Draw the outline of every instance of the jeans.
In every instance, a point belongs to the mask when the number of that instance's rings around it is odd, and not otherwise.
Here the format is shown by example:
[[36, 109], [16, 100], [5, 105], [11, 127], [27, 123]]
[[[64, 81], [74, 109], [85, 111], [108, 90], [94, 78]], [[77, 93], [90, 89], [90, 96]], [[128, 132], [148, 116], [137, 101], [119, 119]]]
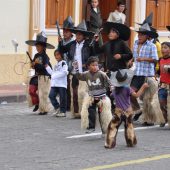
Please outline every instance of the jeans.
[[[62, 87], [51, 87], [50, 93], [49, 96], [51, 102], [54, 108], [56, 109], [60, 108], [60, 112], [62, 113], [66, 113], [67, 105], [67, 95], [66, 88]], [[59, 95], [60, 105], [56, 98], [57, 96], [58, 95]]]

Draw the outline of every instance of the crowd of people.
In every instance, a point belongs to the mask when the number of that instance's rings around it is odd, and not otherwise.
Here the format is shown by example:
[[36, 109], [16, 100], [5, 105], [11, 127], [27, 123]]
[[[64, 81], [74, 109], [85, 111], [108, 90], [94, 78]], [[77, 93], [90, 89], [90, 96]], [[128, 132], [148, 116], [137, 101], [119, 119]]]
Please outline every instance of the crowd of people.
[[[48, 96], [54, 109], [55, 116], [60, 117], [67, 117], [67, 111], [71, 111], [73, 118], [81, 118], [81, 128], [86, 130], [86, 133], [91, 133], [95, 131], [97, 116], [101, 127], [102, 134], [105, 135], [105, 148], [113, 148], [116, 144], [116, 137], [118, 129], [123, 121], [125, 125], [125, 137], [127, 146], [132, 147], [137, 144], [137, 140], [133, 126], [133, 121], [137, 121], [141, 115], [144, 126], [151, 126], [157, 123], [163, 128], [168, 121], [170, 126], [170, 112], [168, 115], [168, 102], [170, 86], [170, 42], [163, 42], [161, 45], [158, 39], [159, 36], [156, 30], [152, 25], [153, 12], [140, 24], [138, 29], [133, 29], [138, 35], [138, 39], [135, 41], [132, 52], [125, 41], [129, 40], [131, 31], [129, 27], [125, 25], [126, 19], [126, 15], [123, 13], [125, 9], [125, 3], [119, 2], [115, 11], [110, 13], [107, 22], [103, 24], [102, 20], [98, 0], [91, 0], [91, 5], [86, 18], [76, 28], [70, 15], [63, 23], [63, 37], [58, 38], [59, 42], [54, 54], [56, 61], [56, 65], [52, 68], [49, 57], [46, 53], [46, 49], [54, 49], [55, 47], [47, 42], [47, 39], [43, 32], [39, 33], [35, 40], [27, 40], [26, 44], [36, 47], [38, 53], [34, 57], [31, 67], [35, 70], [35, 74], [31, 79], [29, 85], [29, 92], [34, 112], [39, 111], [39, 115], [45, 115], [49, 112], [48, 103]], [[99, 33], [102, 27], [108, 37], [108, 41], [103, 44], [102, 34]], [[142, 106], [138, 103], [139, 97], [142, 102]], [[170, 25], [166, 27], [170, 32]]]

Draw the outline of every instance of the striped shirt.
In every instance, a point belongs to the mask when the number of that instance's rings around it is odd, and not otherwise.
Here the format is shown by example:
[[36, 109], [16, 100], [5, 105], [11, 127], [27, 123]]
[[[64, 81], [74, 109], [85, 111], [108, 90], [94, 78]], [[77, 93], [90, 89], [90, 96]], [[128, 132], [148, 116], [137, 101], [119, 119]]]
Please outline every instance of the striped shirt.
[[157, 49], [155, 45], [151, 41], [147, 41], [143, 44], [142, 45], [140, 49], [139, 50], [138, 40], [136, 41], [135, 42], [133, 50], [133, 54], [135, 62], [135, 75], [138, 76], [147, 76], [145, 77], [154, 76], [155, 74], [155, 64], [153, 63], [148, 62], [144, 61], [140, 62], [137, 62], [136, 59], [140, 57], [141, 58], [150, 58], [156, 60], [158, 60]]

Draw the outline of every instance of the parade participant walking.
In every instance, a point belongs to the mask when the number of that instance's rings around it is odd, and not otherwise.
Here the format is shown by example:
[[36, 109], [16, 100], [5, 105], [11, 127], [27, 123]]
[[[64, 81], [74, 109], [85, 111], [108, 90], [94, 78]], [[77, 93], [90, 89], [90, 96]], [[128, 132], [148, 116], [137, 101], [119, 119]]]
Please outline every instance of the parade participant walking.
[[[148, 24], [150, 27], [151, 31], [155, 32], [155, 34], [151, 34], [148, 39], [149, 40], [156, 45], [157, 52], [158, 56], [158, 58], [162, 57], [161, 50], [161, 44], [158, 39], [159, 36], [156, 29], [152, 26], [153, 22], [153, 12], [151, 12], [146, 18], [143, 22], [144, 23], [136, 23], [141, 26], [145, 24], [145, 23], [149, 23]], [[159, 68], [159, 66], [157, 62], [156, 67], [156, 72]], [[135, 116], [139, 117], [138, 114]]]
[[111, 84], [109, 79], [105, 73], [101, 71], [99, 71], [98, 62], [99, 62], [98, 58], [94, 57], [90, 57], [87, 62], [88, 70], [88, 71], [81, 73], [79, 71], [78, 66], [74, 66], [77, 72], [75, 75], [78, 79], [82, 81], [86, 81], [86, 82], [88, 86], [88, 93], [85, 97], [83, 101], [83, 104], [81, 112], [81, 125], [82, 129], [87, 129], [89, 133], [95, 130], [96, 115], [98, 112], [99, 116], [99, 121], [101, 126], [102, 134], [105, 134], [109, 123], [112, 117], [110, 100], [106, 95], [106, 91], [109, 89], [107, 88], [111, 89]]
[[[56, 51], [55, 49], [54, 55], [57, 61], [57, 64], [55, 65], [53, 71], [49, 65], [46, 65], [46, 69], [47, 71], [51, 76], [51, 88], [49, 96], [51, 102], [55, 110], [55, 115], [58, 117], [66, 117], [67, 103], [67, 91], [66, 93], [67, 85], [67, 80], [68, 68], [67, 64], [65, 60], [63, 60], [64, 56], [62, 55], [58, 49]], [[58, 94], [60, 102], [58, 102], [56, 98]]]
[[[155, 33], [148, 35], [148, 40], [152, 42], [152, 43], [156, 45], [157, 52], [158, 58], [162, 57], [161, 50], [161, 45], [158, 39], [158, 35], [159, 36], [155, 28], [152, 27], [153, 19], [153, 12], [151, 12], [146, 18], [143, 22], [144, 23], [136, 23], [141, 26], [147, 23], [149, 26], [151, 31], [155, 32]], [[137, 121], [142, 114], [142, 109], [140, 109], [136, 111], [135, 114], [134, 118], [132, 119], [135, 121]], [[159, 67], [159, 64], [157, 63], [155, 63], [155, 71], [157, 71]]]
[[107, 21], [110, 22], [114, 22], [118, 23], [125, 24], [126, 20], [126, 15], [123, 13], [125, 10], [126, 5], [125, 2], [118, 2], [117, 5], [117, 9], [113, 12], [110, 13], [108, 18]]
[[[78, 26], [69, 30], [73, 33], [76, 34], [76, 39], [70, 43], [64, 46], [65, 45], [60, 44], [59, 49], [61, 49], [61, 52], [64, 53], [68, 52], [68, 57], [71, 62], [76, 61], [79, 63], [79, 72], [81, 73], [86, 70], [86, 63], [88, 59], [92, 53], [92, 50], [90, 46], [89, 48], [89, 42], [87, 38], [94, 35], [94, 33], [90, 31], [87, 31], [87, 29], [85, 21], [83, 20]], [[82, 101], [86, 92], [86, 90], [87, 88], [85, 83], [80, 81], [73, 75], [71, 82], [72, 87], [71, 88], [72, 95], [71, 96], [72, 102], [71, 111], [74, 117], [76, 118], [80, 118], [80, 114], [82, 105]]]
[[39, 101], [39, 104], [37, 103], [40, 112], [39, 115], [43, 115], [47, 114], [49, 110], [48, 105], [48, 96], [50, 88], [50, 76], [46, 70], [45, 65], [47, 65], [51, 66], [48, 55], [46, 53], [46, 48], [50, 49], [54, 49], [55, 47], [47, 42], [47, 39], [44, 32], [42, 32], [37, 35], [36, 40], [29, 40], [25, 42], [27, 44], [31, 46], [36, 46], [36, 49], [38, 53], [34, 56], [32, 64], [32, 68], [36, 70], [35, 71], [36, 75], [38, 75], [38, 96], [36, 92], [37, 89], [34, 87], [33, 89], [31, 85], [29, 91], [29, 92], [32, 97], [33, 101], [36, 97], [36, 101]]
[[[156, 122], [161, 123], [159, 122], [163, 123], [164, 122], [160, 108], [158, 98], [158, 93], [157, 95], [158, 89], [158, 84], [155, 78], [155, 65], [158, 60], [157, 50], [155, 45], [150, 41], [149, 42], [148, 38], [155, 35], [156, 33], [152, 31], [151, 30], [147, 22], [145, 24], [141, 26], [138, 30], [134, 30], [138, 33], [138, 39], [139, 40], [135, 41], [133, 52], [134, 50], [133, 54], [135, 62], [135, 72], [134, 76], [132, 80], [131, 87], [135, 90], [133, 91], [138, 91], [143, 84], [147, 81], [149, 87], [145, 92], [142, 97], [143, 105], [143, 121], [144, 121], [143, 125], [147, 126], [152, 125]], [[131, 99], [132, 105], [134, 110], [138, 110], [141, 108], [140, 107], [136, 99], [132, 97]]]
[[133, 70], [123, 69], [112, 73], [111, 78], [111, 82], [112, 84], [115, 88], [112, 94], [114, 96], [115, 100], [116, 106], [113, 118], [109, 124], [106, 137], [105, 144], [105, 148], [114, 148], [116, 144], [116, 138], [119, 126], [121, 125], [122, 121], [125, 123], [125, 136], [126, 142], [128, 147], [132, 147], [136, 145], [137, 141], [133, 126], [132, 119], [133, 111], [130, 102], [130, 97], [131, 95], [137, 98], [141, 95], [148, 86], [145, 82], [137, 93], [133, 91], [130, 87], [130, 83], [133, 76]]
[[160, 67], [159, 71], [160, 75], [160, 82], [159, 93], [158, 91], [160, 105], [165, 121], [166, 122], [162, 124], [159, 126], [163, 127], [166, 125], [164, 124], [168, 122], [170, 126], [170, 115], [167, 114], [167, 110], [170, 108], [167, 108], [167, 102], [170, 102], [167, 99], [169, 94], [168, 93], [169, 89], [170, 91], [170, 42], [163, 42], [162, 45], [162, 55], [163, 55], [159, 62]]
[[106, 55], [105, 62], [106, 70], [109, 71], [116, 71], [119, 69], [126, 69], [128, 61], [132, 59], [133, 57], [131, 50], [129, 48], [124, 41], [127, 41], [130, 37], [130, 29], [126, 25], [118, 23], [106, 22], [104, 25], [104, 30], [108, 35], [109, 41], [104, 44], [103, 46], [99, 46], [98, 40], [100, 39], [96, 38], [96, 44], [95, 42], [94, 47], [96, 54], [99, 54], [104, 53], [105, 57]]
[[[59, 43], [60, 43], [65, 46], [66, 45], [72, 42], [73, 40], [74, 42], [74, 38], [72, 32], [69, 30], [72, 28], [74, 28], [74, 23], [71, 16], [69, 16], [64, 20], [63, 25], [63, 38], [61, 37], [59, 37]], [[68, 68], [69, 73], [67, 77], [67, 110], [70, 111], [71, 103], [71, 93], [70, 89], [71, 91], [70, 82], [70, 74], [72, 66], [72, 64], [70, 60], [68, 58], [68, 53], [64, 53], [63, 56], [64, 54], [64, 60], [67, 62]]]

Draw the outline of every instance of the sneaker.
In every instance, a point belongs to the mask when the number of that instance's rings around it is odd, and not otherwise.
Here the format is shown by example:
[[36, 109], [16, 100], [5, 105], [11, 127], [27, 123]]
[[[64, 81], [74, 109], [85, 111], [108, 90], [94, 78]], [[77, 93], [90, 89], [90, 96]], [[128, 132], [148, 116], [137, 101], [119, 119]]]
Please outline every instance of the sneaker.
[[66, 117], [66, 113], [60, 113], [60, 112], [55, 116], [58, 117]]
[[59, 114], [60, 110], [59, 108], [57, 109], [55, 109], [53, 114], [51, 115], [53, 116], [57, 116]]
[[33, 112], [35, 112], [39, 109], [39, 105], [35, 105], [34, 110], [33, 108]]
[[85, 133], [89, 134], [94, 132], [96, 130], [93, 128], [89, 128], [85, 130], [87, 131]]

